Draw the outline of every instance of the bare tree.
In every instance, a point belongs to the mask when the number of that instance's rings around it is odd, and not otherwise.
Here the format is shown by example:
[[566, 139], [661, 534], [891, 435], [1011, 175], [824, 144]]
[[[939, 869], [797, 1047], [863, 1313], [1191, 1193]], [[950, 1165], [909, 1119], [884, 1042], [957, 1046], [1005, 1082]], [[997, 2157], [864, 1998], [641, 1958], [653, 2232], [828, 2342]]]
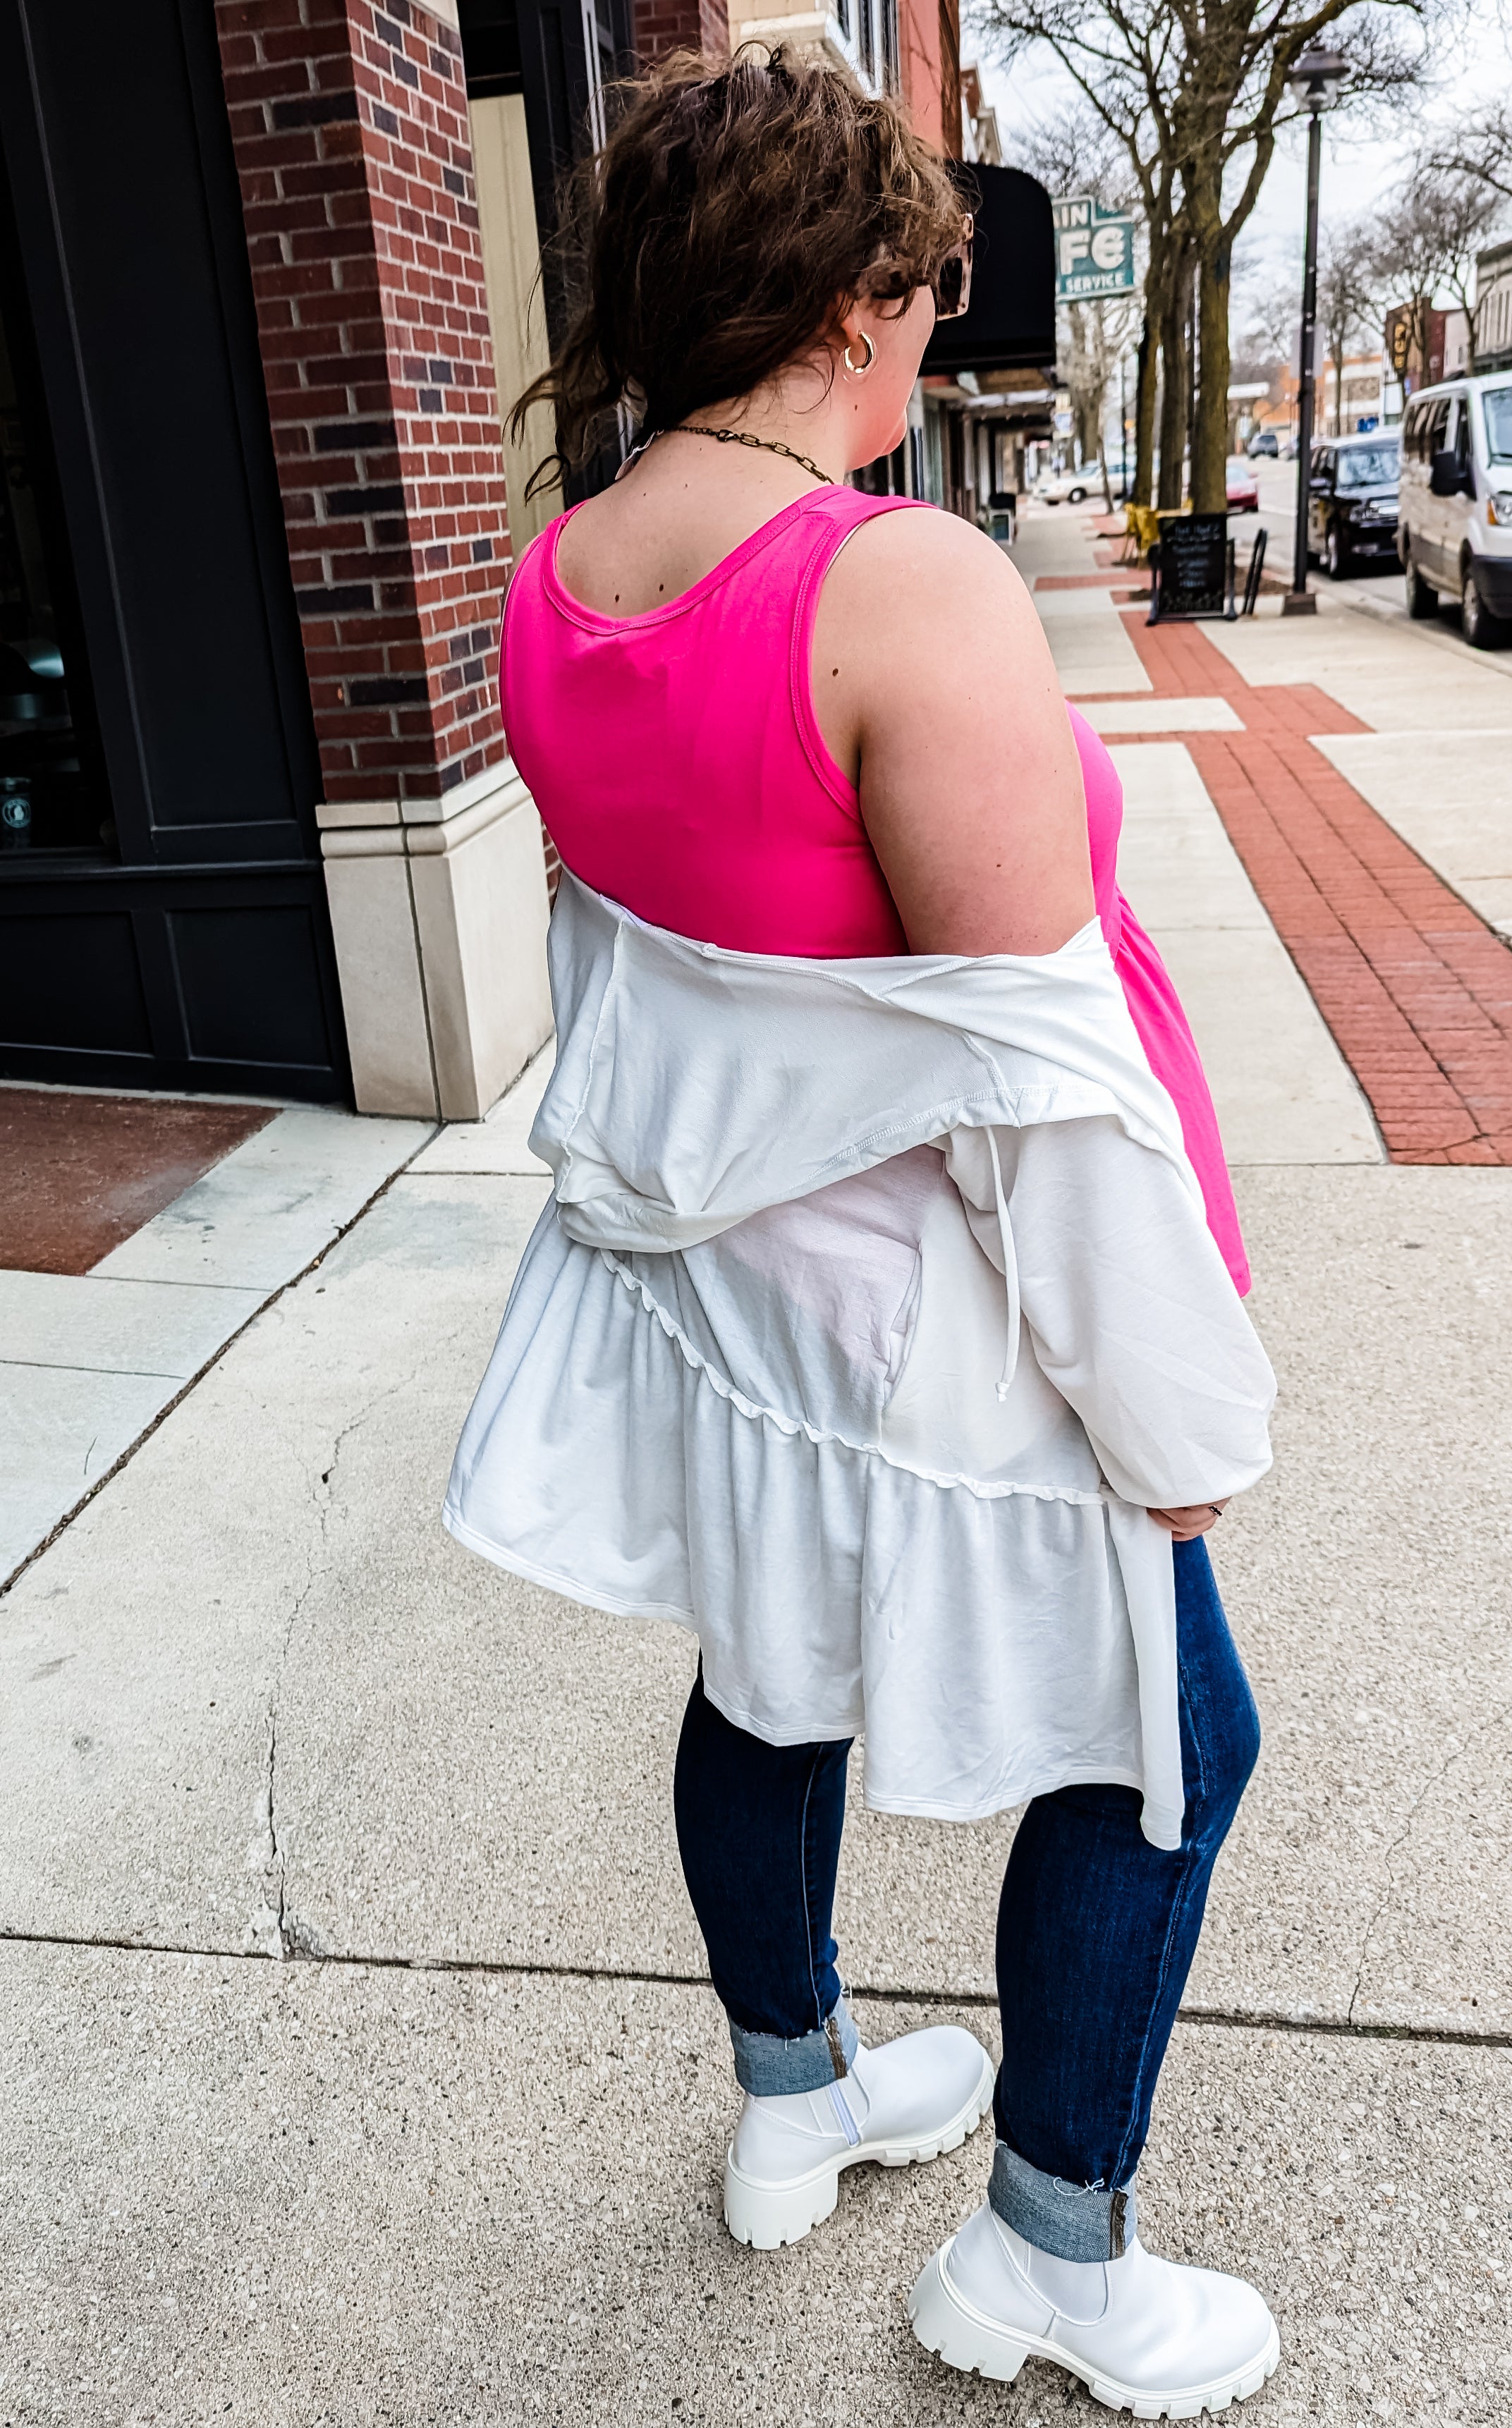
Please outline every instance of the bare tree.
[[1355, 96], [1398, 93], [1420, 74], [1417, 51], [1405, 31], [1433, 7], [1454, 5], [1453, 0], [977, 0], [982, 36], [1005, 59], [1037, 42], [1052, 49], [1095, 112], [1125, 147], [1151, 223], [1147, 298], [1158, 311], [1162, 345], [1179, 357], [1181, 275], [1188, 251], [1195, 262], [1201, 336], [1199, 391], [1193, 440], [1192, 496], [1198, 510], [1221, 511], [1224, 505], [1229, 366], [1228, 312], [1233, 245], [1253, 212], [1273, 158], [1277, 130], [1293, 112], [1287, 77], [1301, 54], [1325, 37], [1348, 41]]
[[1372, 251], [1373, 273], [1380, 284], [1407, 288], [1405, 300], [1412, 306], [1414, 345], [1421, 356], [1426, 353], [1426, 316], [1439, 291], [1446, 291], [1466, 314], [1473, 371], [1482, 299], [1476, 288], [1476, 258], [1500, 221], [1507, 217], [1510, 197], [1489, 181], [1428, 157], [1419, 166], [1394, 205], [1380, 220]]
[[1083, 460], [1104, 461], [1103, 439], [1109, 397], [1121, 357], [1136, 321], [1131, 304], [1121, 298], [1094, 298], [1063, 306], [1065, 333], [1060, 363], [1070, 396], [1078, 449]]
[[1102, 118], [1083, 102], [1066, 103], [1013, 138], [1013, 161], [1058, 196], [1089, 195], [1108, 210], [1128, 208], [1136, 197], [1125, 147]]
[[1246, 320], [1241, 343], [1250, 354], [1263, 356], [1267, 364], [1285, 364], [1296, 353], [1299, 333], [1299, 294], [1289, 278], [1284, 282], [1268, 283], [1263, 289], [1254, 288], [1245, 299]]
[[[1165, 54], [1175, 37], [1174, 26], [1168, 36], [1155, 30], [1148, 62], [1130, 58], [1075, 75], [1082, 96], [1079, 109], [1066, 113], [1049, 135], [1037, 173], [1052, 185], [1065, 170], [1065, 137], [1073, 128], [1084, 156], [1100, 144], [1122, 162], [1122, 183], [1144, 219], [1143, 312], [1138, 356], [1134, 498], [1141, 503], [1150, 502], [1156, 439], [1156, 405], [1163, 346], [1177, 341], [1184, 236], [1177, 169], [1161, 119]], [[978, 0], [974, 27], [986, 49], [1006, 63], [1038, 41], [1059, 47], [1050, 25], [1068, 0]], [[1090, 15], [1097, 0], [1084, 0]], [[1156, 0], [1142, 0], [1153, 12]]]
[[1317, 302], [1318, 326], [1334, 370], [1335, 429], [1341, 434], [1343, 418], [1344, 359], [1352, 337], [1373, 318], [1380, 287], [1375, 227], [1370, 222], [1356, 222], [1325, 231], [1319, 262]]
[[[1136, 320], [1137, 303], [1132, 297], [1090, 298], [1058, 306], [1060, 331], [1059, 364], [1069, 392], [1078, 451], [1083, 460], [1104, 457], [1103, 437], [1109, 393]], [[1022, 136], [1014, 146], [1016, 162], [1057, 195], [1086, 195], [1108, 210], [1128, 208], [1132, 203], [1126, 161], [1104, 124], [1086, 109], [1065, 108]], [[1103, 486], [1109, 494], [1106, 463]]]
[[1255, 207], [1273, 159], [1277, 130], [1296, 115], [1287, 81], [1300, 56], [1324, 39], [1346, 45], [1351, 67], [1349, 92], [1355, 102], [1401, 98], [1422, 76], [1421, 51], [1399, 21], [1422, 18], [1430, 0], [1389, 0], [1362, 8], [1339, 0], [1273, 0], [1268, 12], [1245, 0], [1220, 0], [1194, 18], [1190, 39], [1192, 70], [1182, 109], [1175, 113], [1182, 156], [1182, 174], [1199, 262], [1201, 373], [1192, 484], [1194, 504], [1216, 512], [1225, 497], [1224, 456], [1230, 359], [1228, 320], [1232, 246]]
[[1445, 137], [1432, 148], [1429, 164], [1438, 172], [1474, 179], [1512, 203], [1512, 108], [1501, 104], [1472, 119]]

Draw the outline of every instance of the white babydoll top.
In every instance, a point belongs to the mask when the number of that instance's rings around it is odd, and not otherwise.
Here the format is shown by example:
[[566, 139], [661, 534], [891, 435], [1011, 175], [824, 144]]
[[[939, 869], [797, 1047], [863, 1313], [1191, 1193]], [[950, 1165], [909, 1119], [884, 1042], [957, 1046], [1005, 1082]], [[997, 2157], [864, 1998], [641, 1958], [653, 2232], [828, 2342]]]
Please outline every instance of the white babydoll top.
[[549, 940], [558, 1057], [531, 1140], [554, 1176], [454, 1459], [444, 1519], [456, 1538], [505, 1567], [611, 1614], [675, 1620], [698, 1632], [707, 1695], [732, 1723], [775, 1745], [864, 1736], [866, 1800], [877, 1809], [972, 1820], [1075, 1781], [1119, 1781], [1142, 1792], [1146, 1837], [1175, 1847], [1183, 1813], [1171, 1542], [1147, 1509], [1215, 1501], [1255, 1483], [1270, 1464], [1271, 1370], [1208, 1228], [1173, 1101], [1152, 1075], [1097, 922], [1053, 955], [823, 960], [736, 953], [653, 927], [564, 872]]

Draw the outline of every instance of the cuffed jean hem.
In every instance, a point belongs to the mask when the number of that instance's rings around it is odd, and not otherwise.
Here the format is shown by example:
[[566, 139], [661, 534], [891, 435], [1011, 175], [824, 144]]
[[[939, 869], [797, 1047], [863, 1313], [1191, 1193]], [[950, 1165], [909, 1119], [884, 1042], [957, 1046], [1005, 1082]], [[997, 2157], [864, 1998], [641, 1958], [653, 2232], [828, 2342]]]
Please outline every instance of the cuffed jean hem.
[[822, 2027], [792, 2040], [747, 2030], [729, 2018], [737, 2080], [744, 2091], [758, 2097], [802, 2093], [825, 2088], [847, 2073], [859, 2047], [859, 2035], [842, 1995]]
[[1122, 2256], [1137, 2229], [1136, 2197], [1132, 2185], [1121, 2190], [1073, 2185], [1036, 2169], [1002, 2141], [997, 2141], [988, 2191], [989, 2204], [997, 2217], [1038, 2249], [1061, 2259], [1077, 2262], [1105, 2261]]

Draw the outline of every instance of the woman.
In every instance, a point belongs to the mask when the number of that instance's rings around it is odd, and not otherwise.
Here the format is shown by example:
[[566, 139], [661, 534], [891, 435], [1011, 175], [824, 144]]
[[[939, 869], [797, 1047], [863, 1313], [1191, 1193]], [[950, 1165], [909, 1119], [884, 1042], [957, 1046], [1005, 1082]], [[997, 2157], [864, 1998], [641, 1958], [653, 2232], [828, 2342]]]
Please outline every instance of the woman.
[[[674, 1780], [679, 1846], [746, 2097], [726, 2166], [726, 2217], [739, 2239], [772, 2248], [829, 2216], [846, 2164], [932, 2158], [994, 2108], [997, 2141], [988, 2201], [924, 2271], [910, 2305], [919, 2336], [949, 2364], [1011, 2379], [1031, 2352], [1061, 2362], [1109, 2401], [1185, 2416], [1252, 2392], [1276, 2365], [1276, 2329], [1252, 2288], [1143, 2251], [1132, 2182], [1216, 1855], [1257, 1753], [1257, 1720], [1199, 1538], [1267, 1465], [1271, 1376], [1238, 1299], [1247, 1276], [1208, 1096], [1170, 980], [1116, 892], [1117, 779], [1094, 735], [1066, 709], [1024, 586], [997, 549], [956, 518], [844, 486], [846, 474], [895, 449], [933, 320], [965, 302], [971, 233], [945, 171], [898, 114], [828, 70], [745, 54], [717, 74], [683, 60], [633, 90], [587, 192], [583, 299], [546, 381], [569, 457], [627, 403], [647, 437], [615, 486], [561, 517], [522, 557], [506, 608], [501, 680], [507, 737], [565, 865], [551, 936], [559, 1058], [533, 1140], [556, 1174], [455, 1460], [447, 1523], [485, 1556], [607, 1611], [680, 1620], [700, 1639]], [[863, 1732], [873, 1807], [966, 1819], [1025, 1802], [999, 1912], [1002, 2068], [964, 2031], [934, 2028], [864, 2049], [844, 2001], [830, 1921], [850, 1741]]]

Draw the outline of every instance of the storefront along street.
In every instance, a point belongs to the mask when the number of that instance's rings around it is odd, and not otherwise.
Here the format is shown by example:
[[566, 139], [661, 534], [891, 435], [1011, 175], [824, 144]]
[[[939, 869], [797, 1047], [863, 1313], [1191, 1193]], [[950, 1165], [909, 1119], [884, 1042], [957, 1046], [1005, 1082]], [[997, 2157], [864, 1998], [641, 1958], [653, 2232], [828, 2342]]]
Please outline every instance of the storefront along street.
[[[28, 2420], [894, 2420], [1103, 2419], [1089, 2396], [1033, 2361], [1011, 2389], [942, 2383], [907, 2326], [899, 2288], [979, 2198], [992, 2150], [982, 2136], [929, 2169], [848, 2175], [845, 2226], [772, 2256], [737, 2248], [720, 2223], [718, 2180], [734, 2106], [724, 2028], [677, 1864], [666, 1784], [695, 1652], [683, 1632], [576, 1610], [466, 1557], [438, 1525], [447, 1463], [547, 1180], [526, 1143], [549, 1054], [484, 1122], [437, 1124], [277, 1110], [141, 1217], [48, 1260], [45, 1207], [32, 1225], [36, 1270], [0, 1272], [8, 1393], [36, 1513], [9, 1545], [0, 1657], [0, 2043], [7, 2147], [5, 2417]], [[1285, 2357], [1257, 2420], [1500, 2423], [1512, 2382], [1504, 2244], [1512, 2081], [1508, 1750], [1512, 1157], [1512, 656], [1471, 654], [1453, 622], [1408, 624], [1389, 576], [1323, 589], [1316, 617], [1150, 628], [1092, 505], [1027, 510], [1016, 548], [1069, 691], [1109, 742], [1126, 789], [1123, 884], [1175, 970], [1214, 1082], [1256, 1271], [1255, 1313], [1281, 1381], [1274, 1473], [1227, 1518], [1215, 1555], [1265, 1727], [1262, 1763], [1224, 1856], [1139, 2185], [1150, 2246], [1250, 2274], [1277, 2310]], [[854, 1812], [838, 1924], [865, 2033], [955, 2018], [993, 2039], [993, 1912], [1011, 1819], [951, 1829]]]

